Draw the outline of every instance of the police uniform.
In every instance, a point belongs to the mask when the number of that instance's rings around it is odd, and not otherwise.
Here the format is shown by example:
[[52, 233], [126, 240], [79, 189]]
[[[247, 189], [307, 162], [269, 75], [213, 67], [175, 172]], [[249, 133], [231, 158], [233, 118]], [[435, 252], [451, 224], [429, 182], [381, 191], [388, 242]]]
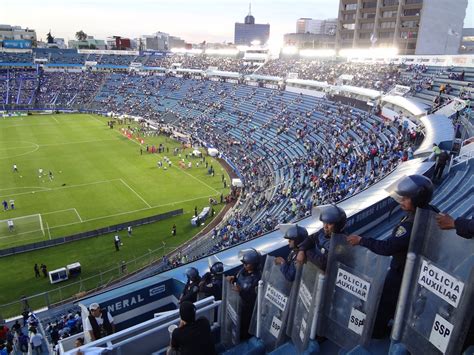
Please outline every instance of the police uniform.
[[250, 338], [251, 336], [248, 331], [253, 312], [253, 310], [257, 297], [257, 293], [256, 289], [258, 285], [258, 282], [261, 278], [261, 274], [259, 270], [255, 270], [251, 273], [247, 272], [243, 267], [236, 276], [235, 284], [240, 287], [241, 309], [240, 333], [241, 341]]
[[287, 261], [280, 266], [280, 270], [284, 276], [287, 281], [293, 282], [295, 278], [296, 274], [296, 264], [295, 266], [298, 249], [293, 249], [285, 260]]
[[315, 234], [307, 238], [300, 244], [299, 249], [301, 251], [305, 251], [308, 260], [317, 266], [322, 270], [325, 271], [326, 269], [328, 257], [330, 246], [330, 239], [325, 233], [323, 229], [322, 229]]
[[186, 301], [192, 302], [193, 303], [197, 301], [197, 297], [199, 290], [199, 284], [200, 278], [196, 279], [198, 280], [193, 280], [189, 279], [184, 287], [182, 295], [180, 299], [180, 303]]
[[203, 293], [205, 297], [214, 296], [215, 300], [222, 300], [222, 274], [213, 274], [209, 272], [202, 277], [201, 282], [199, 286], [199, 292]]
[[413, 226], [415, 214], [410, 211], [393, 230], [391, 236], [384, 240], [378, 240], [367, 238], [361, 238], [359, 245], [367, 248], [373, 252], [380, 255], [392, 256], [392, 260], [385, 281], [382, 295], [380, 301], [377, 316], [374, 327], [373, 338], [381, 338], [389, 335], [389, 328], [387, 324], [394, 315], [402, 280], [410, 239], [411, 233]]

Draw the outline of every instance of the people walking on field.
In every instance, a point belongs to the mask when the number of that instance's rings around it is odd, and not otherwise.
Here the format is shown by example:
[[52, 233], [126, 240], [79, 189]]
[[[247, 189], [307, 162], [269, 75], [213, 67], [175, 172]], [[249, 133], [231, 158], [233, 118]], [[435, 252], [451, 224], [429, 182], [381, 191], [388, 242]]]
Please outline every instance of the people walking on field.
[[18, 172], [18, 169], [16, 164], [13, 164], [13, 172]]
[[114, 240], [115, 250], [118, 251], [120, 250], [120, 246], [121, 242], [120, 241], [120, 237], [117, 235], [115, 235]]
[[43, 274], [43, 278], [44, 277], [46, 278], [48, 274], [47, 270], [47, 266], [45, 264], [41, 264], [41, 266], [40, 267]]
[[34, 266], [35, 278], [40, 278], [40, 273], [39, 268], [37, 263], [36, 262]]

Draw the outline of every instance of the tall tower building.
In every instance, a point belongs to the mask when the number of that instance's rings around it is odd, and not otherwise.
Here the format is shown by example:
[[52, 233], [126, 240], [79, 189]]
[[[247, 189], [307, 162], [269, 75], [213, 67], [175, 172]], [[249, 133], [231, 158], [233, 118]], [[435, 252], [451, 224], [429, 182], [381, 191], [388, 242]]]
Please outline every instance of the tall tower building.
[[268, 41], [270, 32], [270, 24], [256, 24], [254, 16], [252, 16], [251, 11], [251, 5], [249, 5], [249, 11], [248, 15], [244, 18], [244, 23], [235, 23], [234, 42], [237, 45], [250, 45], [254, 41], [258, 41], [262, 44], [264, 44]]
[[469, 0], [340, 0], [336, 38], [336, 48], [397, 47], [400, 54], [457, 54], [460, 45], [462, 29], [467, 6]]

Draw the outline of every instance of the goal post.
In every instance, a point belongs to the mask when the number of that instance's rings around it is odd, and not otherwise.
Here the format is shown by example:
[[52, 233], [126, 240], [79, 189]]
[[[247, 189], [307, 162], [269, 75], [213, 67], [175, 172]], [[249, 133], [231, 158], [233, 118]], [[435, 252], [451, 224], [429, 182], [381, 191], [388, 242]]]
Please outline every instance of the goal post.
[[[36, 235], [41, 236], [45, 236], [45, 230], [44, 228], [41, 214], [34, 214], [32, 215], [24, 216], [0, 220], [0, 238], [4, 239], [3, 238], [11, 236]], [[5, 215], [1, 217], [5, 218]]]

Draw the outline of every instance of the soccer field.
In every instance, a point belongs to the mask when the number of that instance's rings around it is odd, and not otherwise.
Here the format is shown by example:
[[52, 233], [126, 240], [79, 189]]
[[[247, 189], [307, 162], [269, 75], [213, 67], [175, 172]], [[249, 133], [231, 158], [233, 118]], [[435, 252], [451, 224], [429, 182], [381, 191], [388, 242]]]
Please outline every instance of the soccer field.
[[[182, 215], [151, 224], [134, 228], [133, 237], [128, 237], [124, 231], [119, 233], [123, 243], [119, 252], [115, 251], [112, 234], [87, 239], [21, 254], [0, 258], [0, 282], [5, 292], [0, 292], [0, 318], [21, 313], [19, 297], [40, 294], [30, 300], [30, 306], [36, 309], [108, 283], [121, 276], [120, 265], [127, 263], [129, 273], [160, 259], [163, 254], [184, 243], [202, 229], [191, 226], [190, 222], [196, 206], [199, 211], [208, 204], [210, 195], [218, 200], [221, 193], [227, 195], [229, 188], [223, 189], [222, 173], [229, 183], [229, 176], [215, 159], [206, 156], [208, 163], [213, 165], [216, 174], [212, 178], [203, 164], [196, 168], [197, 159], [189, 158], [193, 165], [191, 169], [181, 169], [176, 163], [180, 157], [172, 155], [173, 148], [182, 145], [163, 136], [145, 138], [145, 144], [157, 146], [161, 143], [170, 149], [170, 153], [156, 154], [140, 153], [140, 144], [121, 135], [121, 125], [112, 130], [106, 125], [107, 119], [99, 116], [70, 114], [66, 115], [41, 115], [0, 119], [0, 201], [7, 200], [9, 207], [5, 212], [0, 205], [0, 249], [68, 235], [137, 219], [181, 208], [185, 211]], [[50, 271], [74, 262], [81, 262], [82, 276], [52, 286], [47, 278], [35, 278], [33, 264], [46, 263]], [[172, 160], [172, 166], [166, 170], [157, 167], [157, 162], [166, 155]], [[15, 231], [9, 231], [7, 222], [11, 218], [15, 223]], [[177, 236], [170, 236], [173, 223], [177, 225]], [[218, 213], [224, 205], [216, 205], [215, 209]], [[14, 201], [15, 209], [10, 209], [10, 200]], [[12, 171], [14, 163], [19, 171]], [[189, 154], [192, 149], [188, 149], [182, 154]], [[54, 175], [50, 179], [49, 170]]]
[[[173, 155], [173, 149], [181, 145], [164, 136], [145, 138], [144, 144], [159, 146], [160, 142], [169, 149], [169, 153], [159, 154], [148, 154], [143, 146], [143, 155], [140, 154], [140, 143], [135, 139], [129, 139], [121, 134], [120, 125], [111, 130], [106, 124], [107, 119], [99, 116], [70, 114], [66, 115], [39, 115], [24, 117], [7, 118], [0, 121], [0, 201], [7, 201], [9, 209], [0, 213], [0, 249], [38, 241], [48, 238], [55, 238], [146, 217], [179, 208], [189, 211], [206, 206], [211, 196], [217, 199], [224, 190], [221, 180], [222, 169], [218, 163], [208, 156], [208, 162], [217, 171], [214, 177], [209, 176], [204, 165], [196, 166], [198, 159], [188, 158], [193, 164], [192, 169], [182, 169], [177, 164], [179, 157]], [[171, 159], [173, 165], [166, 170], [157, 167], [157, 162], [165, 156]], [[8, 230], [7, 219], [13, 219], [15, 226], [14, 231]], [[9, 208], [13, 200], [15, 209]], [[190, 153], [192, 149], [188, 149], [182, 154]], [[12, 168], [17, 165], [17, 172]]]

